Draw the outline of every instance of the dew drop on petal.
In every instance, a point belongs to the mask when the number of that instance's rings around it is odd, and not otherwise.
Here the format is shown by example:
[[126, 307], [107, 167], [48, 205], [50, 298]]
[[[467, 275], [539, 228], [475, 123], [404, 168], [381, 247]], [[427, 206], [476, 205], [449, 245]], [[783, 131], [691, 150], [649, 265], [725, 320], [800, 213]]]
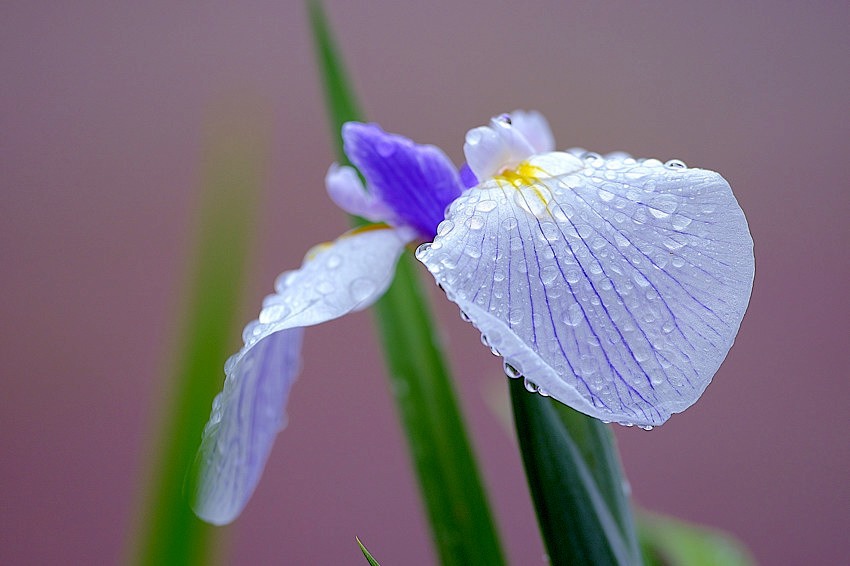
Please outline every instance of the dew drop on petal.
[[512, 365], [508, 362], [504, 362], [504, 371], [507, 377], [514, 379], [522, 377], [522, 373]]
[[416, 258], [422, 261], [426, 253], [431, 249], [432, 243], [427, 242], [418, 246], [415, 252]]
[[471, 230], [476, 231], [481, 229], [484, 225], [484, 221], [482, 217], [477, 215], [474, 215], [467, 219], [466, 226]]
[[488, 199], [478, 202], [475, 208], [479, 211], [485, 213], [490, 212], [495, 209], [497, 205], [496, 201]]
[[376, 150], [379, 155], [384, 158], [389, 158], [395, 153], [396, 149], [395, 144], [389, 141], [385, 140], [381, 140], [377, 145]]
[[668, 168], [675, 169], [686, 169], [687, 167], [685, 163], [681, 160], [677, 159], [672, 159], [667, 161], [664, 165]]
[[562, 316], [562, 321], [566, 324], [574, 327], [579, 325], [584, 320], [584, 316], [581, 307], [578, 303], [572, 303], [564, 312]]
[[558, 276], [560, 272], [557, 266], [553, 265], [547, 265], [541, 269], [540, 277], [542, 282], [547, 285], [553, 282]]
[[362, 277], [353, 280], [349, 285], [349, 292], [354, 300], [358, 302], [362, 301], [369, 297], [375, 291], [375, 285], [373, 281], [367, 278]]
[[318, 284], [316, 288], [319, 293], [325, 295], [332, 293], [335, 289], [335, 285], [331, 282], [327, 280], [323, 280]]
[[502, 229], [506, 231], [510, 231], [516, 228], [518, 224], [517, 220], [513, 217], [508, 217], [501, 221], [501, 225]]
[[672, 216], [671, 222], [673, 229], [679, 231], [685, 230], [692, 222], [691, 218], [678, 214]]

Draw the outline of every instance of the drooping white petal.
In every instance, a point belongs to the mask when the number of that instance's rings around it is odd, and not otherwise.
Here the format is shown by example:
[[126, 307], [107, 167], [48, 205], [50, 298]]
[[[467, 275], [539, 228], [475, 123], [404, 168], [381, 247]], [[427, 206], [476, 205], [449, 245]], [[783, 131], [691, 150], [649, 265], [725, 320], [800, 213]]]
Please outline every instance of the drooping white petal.
[[205, 429], [193, 472], [192, 505], [199, 517], [213, 524], [226, 524], [238, 516], [254, 491], [277, 433], [285, 425], [285, 404], [298, 371], [302, 327], [317, 324], [369, 306], [386, 291], [392, 280], [396, 263], [410, 236], [409, 231], [392, 229], [385, 226], [370, 226], [349, 232], [331, 243], [318, 246], [311, 251], [300, 269], [282, 274], [276, 282], [276, 292], [265, 299], [259, 319], [248, 324], [243, 331], [244, 347], [224, 364], [226, 377], [223, 390], [214, 403], [210, 420]]
[[243, 336], [248, 346], [271, 333], [287, 328], [315, 325], [344, 315], [350, 312], [368, 307], [384, 293], [392, 281], [396, 263], [410, 237], [409, 231], [374, 225], [350, 231], [331, 243], [318, 245], [309, 252], [301, 269], [280, 274], [275, 284], [275, 293], [266, 297], [258, 321], [246, 328]]
[[328, 194], [335, 204], [348, 213], [364, 218], [373, 222], [384, 222], [393, 220], [393, 214], [390, 208], [367, 191], [355, 169], [349, 166], [341, 166], [333, 163], [326, 174], [325, 183]]
[[416, 254], [452, 299], [513, 368], [550, 395], [580, 411], [603, 420], [648, 426], [657, 425], [696, 402], [731, 347], [748, 302], [755, 268], [748, 226], [727, 182], [717, 173], [649, 160], [589, 158], [582, 162], [572, 155], [555, 153], [536, 157], [513, 172], [468, 190], [452, 205], [432, 244], [424, 244]]
[[510, 113], [510, 118], [512, 126], [525, 137], [536, 153], [543, 153], [550, 152], [555, 150], [555, 141], [554, 136], [545, 117], [541, 113], [536, 111], [515, 110]]
[[223, 391], [215, 399], [212, 412], [193, 466], [192, 508], [200, 518], [215, 525], [228, 524], [239, 515], [255, 490], [277, 434], [286, 424], [285, 408], [291, 387], [297, 376], [300, 364], [300, 351], [303, 329], [292, 328], [269, 335], [247, 351], [230, 367]]
[[464, 147], [464, 152], [468, 166], [479, 180], [487, 179], [493, 177], [504, 169], [515, 167], [535, 153], [534, 148], [518, 129], [512, 126], [506, 115], [492, 119], [489, 126], [484, 126], [472, 129], [466, 135]]

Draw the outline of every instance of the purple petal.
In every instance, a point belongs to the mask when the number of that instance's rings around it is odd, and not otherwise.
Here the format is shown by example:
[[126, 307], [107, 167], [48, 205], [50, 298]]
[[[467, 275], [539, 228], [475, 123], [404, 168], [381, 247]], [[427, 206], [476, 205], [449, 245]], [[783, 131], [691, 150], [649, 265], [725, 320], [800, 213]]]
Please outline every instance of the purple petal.
[[378, 125], [349, 122], [343, 126], [342, 132], [346, 154], [367, 180], [369, 191], [392, 209], [396, 217], [395, 222], [412, 227], [424, 238], [430, 239], [435, 235], [437, 226], [443, 219], [446, 206], [461, 194], [462, 188], [457, 171], [449, 159], [439, 148], [429, 145], [419, 145], [402, 136], [386, 133]]
[[286, 425], [285, 408], [291, 387], [299, 370], [299, 356], [303, 332], [302, 328], [292, 328], [269, 335], [247, 350], [230, 369], [224, 389], [215, 399], [211, 418], [204, 431], [202, 443], [197, 455], [193, 470], [196, 483], [192, 488], [192, 508], [200, 518], [212, 524], [221, 525], [231, 522], [240, 514], [256, 487], [277, 434]]
[[479, 184], [479, 180], [472, 171], [472, 170], [466, 162], [461, 168], [459, 172], [460, 178], [462, 183], [465, 188], [471, 188]]

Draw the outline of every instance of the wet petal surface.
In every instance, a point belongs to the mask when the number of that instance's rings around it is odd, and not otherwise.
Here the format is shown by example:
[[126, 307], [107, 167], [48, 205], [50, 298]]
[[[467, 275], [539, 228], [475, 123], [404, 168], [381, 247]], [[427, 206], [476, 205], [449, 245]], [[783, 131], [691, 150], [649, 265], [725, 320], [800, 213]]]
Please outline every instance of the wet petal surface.
[[277, 434], [286, 425], [285, 408], [291, 387], [298, 373], [303, 329], [293, 328], [270, 335], [243, 354], [231, 368], [223, 390], [215, 399], [210, 420], [204, 430], [203, 439], [194, 463], [193, 509], [200, 518], [212, 524], [223, 525], [233, 521], [246, 505], [257, 485]]
[[309, 253], [301, 269], [281, 274], [276, 283], [276, 292], [265, 299], [259, 319], [248, 324], [243, 331], [244, 347], [225, 363], [225, 386], [214, 402], [210, 420], [206, 427], [194, 467], [193, 508], [200, 518], [214, 524], [227, 524], [239, 514], [255, 489], [277, 433], [285, 424], [285, 405], [292, 385], [298, 372], [302, 327], [317, 324], [369, 306], [385, 292], [393, 278], [396, 263], [409, 238], [407, 232], [380, 226], [370, 226], [346, 233], [334, 242], [318, 246]]
[[603, 420], [648, 426], [656, 425], [693, 404], [707, 386], [731, 346], [748, 302], [755, 268], [748, 225], [727, 183], [718, 173], [650, 160], [604, 159], [594, 154], [582, 161], [573, 155], [554, 153], [534, 157], [514, 172], [470, 189], [452, 205], [432, 244], [424, 244], [416, 254], [444, 289], [511, 367], [550, 395], [580, 411]]

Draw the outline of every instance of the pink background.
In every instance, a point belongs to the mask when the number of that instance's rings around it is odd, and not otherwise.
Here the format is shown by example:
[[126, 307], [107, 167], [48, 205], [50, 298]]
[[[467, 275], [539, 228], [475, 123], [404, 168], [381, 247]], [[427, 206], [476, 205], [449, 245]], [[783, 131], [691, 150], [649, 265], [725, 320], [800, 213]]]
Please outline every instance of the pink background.
[[[748, 218], [756, 245], [757, 272], [752, 301], [735, 346], [700, 403], [654, 432], [618, 429], [624, 464], [639, 504], [735, 532], [767, 564], [836, 564], [850, 559], [848, 484], [848, 282], [850, 9], [842, 2], [685, 3], [611, 3], [521, 2], [501, 8], [447, 2], [370, 2], [370, 10], [330, 1], [328, 10], [368, 116], [391, 130], [441, 146], [459, 163], [463, 133], [494, 114], [518, 107], [541, 109], [549, 118], [560, 144], [668, 158], [719, 170], [729, 179]], [[309, 246], [341, 233], [346, 220], [325, 196], [321, 181], [332, 156], [303, 4], [279, 1], [228, 3], [5, 2], [0, 11], [0, 214], [2, 409], [0, 413], [0, 564], [120, 562], [131, 527], [163, 382], [197, 197], [203, 130], [217, 107], [246, 106], [270, 124], [273, 153], [241, 319], [251, 319], [278, 271], [296, 266]], [[352, 537], [359, 535], [385, 564], [432, 564], [428, 533], [367, 313], [309, 330], [304, 353], [305, 369], [290, 402], [290, 428], [280, 437], [257, 494], [230, 533], [231, 563], [362, 563]], [[510, 556], [518, 564], [542, 563], [542, 551], [517, 452], [484, 397], [504, 389], [498, 363], [479, 345], [478, 336], [430, 286], [442, 322], [463, 404]]]

